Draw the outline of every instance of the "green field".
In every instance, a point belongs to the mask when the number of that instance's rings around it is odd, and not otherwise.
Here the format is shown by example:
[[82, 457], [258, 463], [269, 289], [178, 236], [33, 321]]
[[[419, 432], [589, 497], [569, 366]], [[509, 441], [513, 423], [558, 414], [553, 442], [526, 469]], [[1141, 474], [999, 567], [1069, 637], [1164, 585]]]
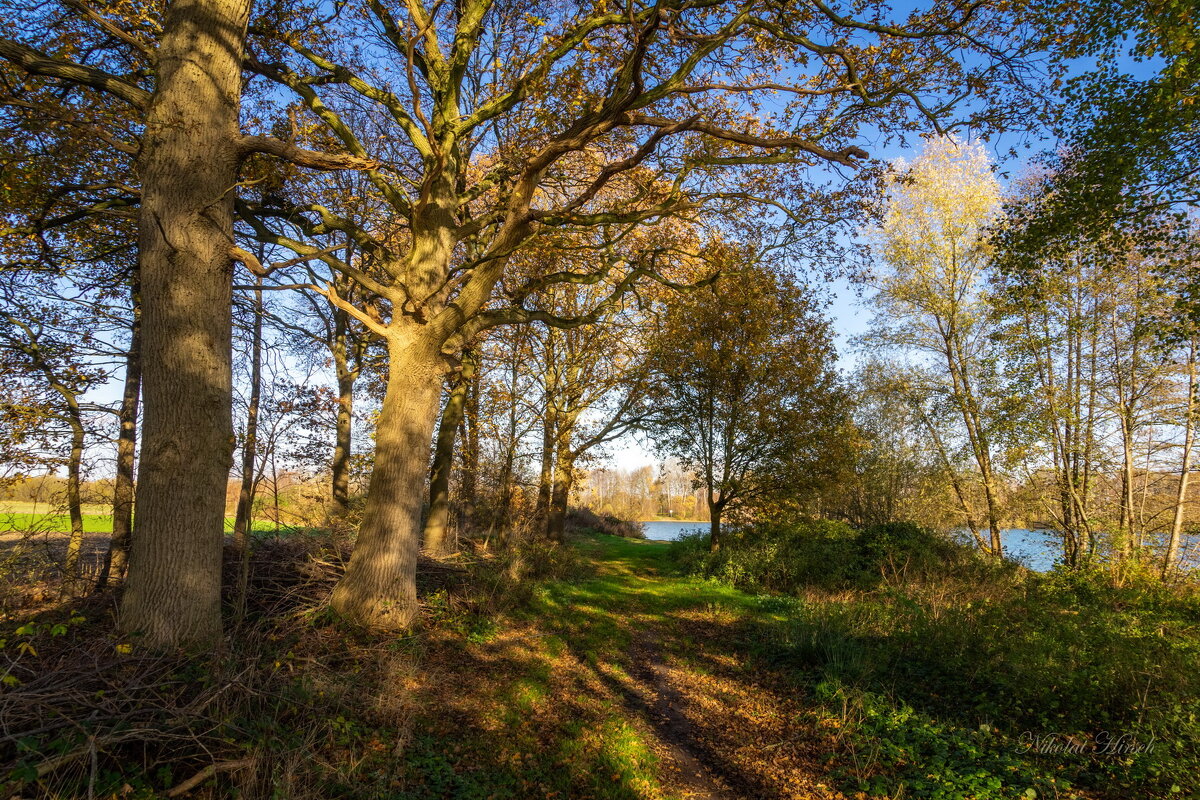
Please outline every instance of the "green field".
[[[42, 503], [38, 504], [27, 502], [7, 502], [0, 505], [0, 532], [70, 532], [70, 515], [50, 510], [49, 505]], [[112, 529], [112, 518], [110, 509], [103, 504], [83, 504], [84, 533], [110, 533]], [[255, 519], [253, 529], [260, 532], [275, 531], [275, 523], [265, 519]], [[233, 530], [234, 516], [226, 516], [225, 521], [226, 530]]]

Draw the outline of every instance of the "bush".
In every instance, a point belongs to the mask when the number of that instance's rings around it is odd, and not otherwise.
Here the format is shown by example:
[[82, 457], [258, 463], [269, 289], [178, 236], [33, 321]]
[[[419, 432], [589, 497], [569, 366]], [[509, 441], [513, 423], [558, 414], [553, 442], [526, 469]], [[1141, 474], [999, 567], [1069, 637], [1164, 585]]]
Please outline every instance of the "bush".
[[709, 553], [707, 534], [699, 533], [683, 537], [672, 545], [672, 556], [685, 573], [717, 579], [748, 591], [793, 593], [809, 587], [827, 590], [864, 589], [876, 586], [885, 575], [898, 572], [928, 574], [979, 562], [971, 549], [912, 523], [889, 523], [859, 531], [840, 521], [811, 520], [795, 523], [759, 523], [729, 528], [720, 551]]
[[611, 515], [599, 515], [589, 509], [583, 508], [571, 508], [568, 512], [566, 519], [566, 527], [569, 531], [581, 533], [596, 533], [631, 538], [645, 539], [645, 533], [640, 523], [621, 519]]

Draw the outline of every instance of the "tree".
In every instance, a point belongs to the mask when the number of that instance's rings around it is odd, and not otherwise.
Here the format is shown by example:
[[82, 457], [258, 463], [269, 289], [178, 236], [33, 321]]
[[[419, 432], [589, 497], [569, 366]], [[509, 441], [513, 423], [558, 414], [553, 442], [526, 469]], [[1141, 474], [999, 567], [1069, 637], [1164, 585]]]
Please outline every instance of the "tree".
[[[233, 201], [242, 159], [253, 152], [268, 152], [319, 168], [361, 167], [361, 160], [306, 151], [269, 136], [242, 136], [239, 119], [245, 34], [251, 9], [247, 0], [183, 0], [167, 5], [157, 42], [145, 32], [154, 28], [138, 18], [114, 21], [84, 8], [82, 16], [99, 30], [107, 45], [97, 51], [100, 65], [72, 62], [15, 39], [0, 39], [0, 57], [26, 73], [111, 95], [131, 107], [140, 125], [139, 142], [125, 151], [136, 154], [138, 225], [138, 265], [142, 302], [143, 419], [136, 522], [121, 615], [123, 628], [141, 633], [150, 647], [209, 646], [220, 637], [220, 566], [225, 484], [232, 461], [231, 380], [231, 259], [239, 255], [233, 245]], [[139, 66], [129, 78], [105, 70], [108, 63]], [[48, 26], [39, 31], [68, 53], [78, 41], [54, 42]], [[123, 54], [112, 55], [114, 41]]]
[[473, 350], [465, 349], [460, 360], [461, 365], [450, 381], [437, 432], [430, 475], [429, 507], [422, 537], [424, 549], [434, 555], [444, 555], [449, 551], [448, 526], [450, 514], [450, 479], [453, 466], [456, 435], [465, 418], [468, 394], [475, 376], [477, 367], [477, 356]]
[[[950, 137], [929, 138], [913, 163], [898, 162], [890, 188], [884, 219], [876, 234], [883, 272], [875, 284], [875, 326], [864, 340], [874, 346], [913, 353], [934, 383], [924, 390], [944, 394], [962, 420], [962, 434], [977, 470], [986, 505], [987, 549], [998, 557], [1001, 553], [999, 478], [996, 467], [996, 428], [999, 418], [993, 393], [994, 377], [988, 310], [983, 294], [990, 264], [985, 232], [999, 204], [1000, 189], [985, 150]], [[979, 536], [968, 512], [968, 526]]]
[[[369, 626], [404, 628], [416, 614], [415, 575], [426, 459], [445, 375], [463, 346], [494, 325], [556, 320], [546, 313], [493, 304], [493, 289], [509, 278], [509, 255], [548, 229], [635, 225], [683, 212], [716, 225], [722, 213], [757, 203], [788, 218], [788, 240], [852, 213], [857, 196], [828, 191], [829, 169], [852, 166], [867, 154], [854, 143], [865, 127], [898, 132], [950, 116], [960, 100], [980, 98], [973, 121], [986, 125], [1017, 120], [1006, 102], [1028, 45], [1005, 8], [939, 5], [894, 24], [883, 16], [855, 19], [815, 0], [798, 6], [759, 2], [635, 4], [623, 10], [555, 4], [537, 16], [522, 7], [479, 0], [435, 7], [413, 2], [398, 7], [374, 0], [314, 24], [310, 14], [278, 14], [275, 37], [264, 35], [251, 61], [254, 71], [291, 91], [308, 124], [334, 135], [351, 153], [389, 166], [364, 173], [407, 234], [402, 247], [391, 247], [326, 204], [279, 204], [243, 209], [262, 239], [317, 257], [327, 236], [346, 232], [380, 256], [370, 273], [325, 255], [323, 259], [380, 298], [387, 313], [379, 320], [350, 303], [329, 284], [312, 285], [387, 342], [390, 378], [377, 429], [375, 462], [357, 546], [331, 601], [340, 615]], [[588, 272], [532, 276], [530, 287], [608, 279], [618, 294], [655, 277], [649, 263], [637, 259]], [[779, 92], [781, 103], [761, 103], [764, 92]]]
[[652, 405], [657, 409], [648, 426], [655, 443], [698, 477], [707, 494], [712, 550], [720, 548], [722, 518], [729, 512], [771, 502], [787, 501], [817, 490], [824, 483], [846, 433], [845, 402], [834, 371], [835, 356], [828, 325], [794, 282], [748, 263], [746, 254], [737, 254], [738, 266], [709, 288], [691, 293], [667, 310], [662, 329], [655, 334], [651, 352]]
[[1014, 416], [1014, 460], [1026, 465], [1030, 484], [1048, 475], [1050, 487], [1040, 509], [1062, 534], [1064, 561], [1072, 567], [1091, 559], [1096, 550], [1096, 495], [1100, 479], [1103, 408], [1099, 393], [1104, 307], [1096, 286], [1109, 276], [1083, 251], [1040, 263], [1035, 271], [1005, 269], [996, 276], [993, 299], [1002, 322], [997, 332], [1007, 365], [1009, 392], [1027, 400]]
[[105, 372], [80, 354], [81, 338], [85, 343], [90, 337], [89, 324], [96, 321], [85, 307], [83, 320], [71, 313], [71, 309], [41, 303], [33, 307], [24, 302], [14, 300], [4, 304], [1, 314], [0, 339], [4, 350], [17, 358], [4, 365], [5, 371], [14, 370], [36, 376], [36, 383], [55, 398], [47, 404], [51, 416], [68, 428], [69, 442], [64, 462], [67, 469], [66, 505], [70, 522], [70, 530], [64, 567], [64, 588], [69, 595], [81, 592], [81, 558], [84, 539], [81, 492], [84, 451], [89, 432], [82, 397], [89, 390], [103, 381]]
[[98, 588], [123, 583], [126, 573], [133, 526], [135, 457], [137, 444], [137, 427], [141, 388], [141, 303], [139, 282], [135, 276], [131, 281], [130, 292], [129, 344], [125, 357], [122, 398], [118, 414], [119, 427], [113, 493], [113, 531], [97, 583]]
[[853, 372], [846, 385], [853, 402], [853, 466], [830, 510], [860, 529], [883, 523], [910, 521], [932, 528], [950, 528], [961, 516], [960, 508], [947, 513], [948, 494], [957, 489], [959, 465], [944, 459], [939, 427], [943, 420], [934, 418], [936, 413], [924, 399], [913, 396], [913, 386], [923, 383], [901, 366], [870, 358]]
[[1172, 210], [1181, 215], [1200, 198], [1200, 105], [1200, 60], [1195, 55], [1200, 42], [1194, 17], [1194, 4], [1186, 0], [1091, 0], [1074, 6], [1067, 16], [1057, 2], [1045, 2], [1035, 9], [1061, 26], [1052, 48], [1056, 72], [1073, 62], [1096, 64], [1066, 80], [1064, 98], [1051, 127], [1060, 148], [1041, 157], [1050, 173], [1035, 197], [1020, 201], [1027, 208], [1023, 224], [1004, 231], [1005, 248], [1031, 252], [1090, 238], [1102, 238], [1115, 226], [1138, 238], [1143, 222]]
[[1194, 332], [1184, 347], [1183, 370], [1186, 387], [1183, 393], [1180, 413], [1183, 435], [1177, 487], [1168, 542], [1164, 553], [1162, 573], [1165, 578], [1171, 575], [1178, 569], [1180, 549], [1184, 525], [1191, 467], [1194, 455], [1198, 394], [1199, 390], [1197, 364], [1198, 349], [1196, 336]]

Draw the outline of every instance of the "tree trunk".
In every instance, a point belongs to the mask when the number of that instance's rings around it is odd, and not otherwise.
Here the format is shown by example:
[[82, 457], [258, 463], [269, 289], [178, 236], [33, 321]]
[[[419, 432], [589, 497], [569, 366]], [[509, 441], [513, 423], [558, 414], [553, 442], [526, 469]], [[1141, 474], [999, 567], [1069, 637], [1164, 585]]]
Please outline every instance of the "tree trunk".
[[389, 380], [377, 424], [375, 461], [368, 489], [364, 518], [347, 570], [334, 589], [331, 602], [333, 609], [346, 619], [369, 628], [396, 630], [407, 628], [418, 613], [415, 577], [420, 536], [423, 489], [434, 427], [437, 417], [444, 367], [438, 347], [398, 332], [389, 343]]
[[248, 585], [253, 503], [255, 495], [258, 434], [258, 421], [261, 391], [263, 310], [262, 303], [262, 277], [256, 279], [254, 301], [254, 317], [251, 334], [250, 392], [247, 405], [247, 417], [242, 457], [242, 473], [232, 541], [239, 556], [239, 569], [235, 608], [238, 621], [244, 614]]
[[423, 548], [432, 555], [445, 555], [451, 550], [448, 535], [450, 478], [453, 464], [455, 436], [463, 418], [466, 395], [470, 380], [475, 370], [474, 356], [469, 350], [463, 352], [461, 370], [453, 381], [439, 424], [430, 478], [429, 510], [423, 534]]
[[721, 544], [721, 518], [724, 505], [713, 500], [710, 491], [708, 504], [710, 517], [710, 552], [716, 553], [720, 548]]
[[84, 540], [81, 493], [81, 474], [85, 432], [77, 401], [73, 396], [68, 396], [68, 421], [71, 431], [71, 446], [68, 464], [68, 473], [66, 490], [70, 529], [65, 566], [65, 582], [64, 587], [68, 595], [77, 594], [82, 587], [82, 566], [81, 559]]
[[989, 468], [984, 484], [986, 505], [987, 509], [989, 529], [989, 544], [992, 555], [997, 558], [1001, 558], [1003, 554], [1001, 531], [999, 519], [998, 504], [995, 494], [993, 477]]
[[335, 427], [335, 441], [332, 462], [332, 517], [344, 517], [348, 510], [350, 469], [351, 464], [354, 394], [354, 389], [357, 378], [357, 368], [351, 368], [348, 353], [348, 334], [349, 322], [347, 313], [335, 307], [333, 312], [335, 323], [335, 335], [332, 349], [338, 388], [338, 404]]
[[538, 492], [535, 507], [535, 520], [546, 520], [551, 502], [554, 471], [555, 443], [557, 423], [552, 410], [548, 407], [544, 412], [541, 460], [538, 487]]
[[517, 394], [519, 374], [517, 350], [514, 346], [512, 362], [509, 366], [508, 419], [508, 428], [503, 452], [504, 456], [500, 475], [497, 507], [492, 515], [491, 530], [499, 529], [501, 543], [508, 544], [510, 536], [509, 524], [511, 516], [512, 480], [518, 442], [517, 428], [518, 420], [518, 405]]
[[1183, 451], [1171, 530], [1163, 562], [1162, 573], [1164, 578], [1169, 576], [1177, 569], [1185, 515], [1185, 511], [1195, 436], [1195, 413], [1197, 389], [1197, 376], [1196, 363], [1197, 349], [1194, 339], [1189, 348], [1187, 363], [1188, 384], [1185, 407]]
[[565, 538], [565, 522], [574, 475], [574, 463], [578, 455], [572, 448], [575, 426], [580, 412], [572, 407], [566, 410], [558, 410], [553, 414], [555, 429], [553, 447], [555, 454], [551, 494], [545, 530], [547, 537], [552, 541], [563, 542]]
[[462, 516], [465, 523], [469, 525], [473, 523], [475, 517], [477, 476], [479, 459], [478, 436], [479, 414], [479, 391], [480, 369], [478, 363], [475, 372], [467, 383], [466, 406], [463, 423], [462, 480], [461, 484], [462, 498]]
[[1119, 533], [1118, 551], [1123, 559], [1133, 558], [1134, 552], [1133, 498], [1134, 468], [1133, 437], [1132, 422], [1123, 411], [1121, 429], [1122, 443], [1121, 492], [1118, 529]]
[[130, 332], [131, 338], [126, 360], [123, 395], [120, 410], [113, 498], [113, 532], [103, 566], [97, 582], [99, 588], [122, 583], [125, 576], [133, 519], [134, 475], [137, 432], [137, 416], [141, 385], [141, 326], [140, 289], [135, 276], [131, 290], [132, 318]]
[[565, 538], [565, 522], [573, 480], [574, 455], [560, 437], [554, 464], [553, 483], [548, 514], [546, 520], [546, 535], [549, 540], [561, 543]]
[[232, 461], [231, 376], [233, 198], [238, 176], [239, 110], [245, 33], [249, 14], [249, 0], [177, 0], [167, 7], [157, 59], [157, 84], [147, 114], [138, 166], [142, 184], [138, 246], [143, 305], [143, 426], [134, 533], [120, 623], [124, 631], [141, 633], [140, 645], [152, 648], [209, 648], [221, 638], [220, 582], [226, 481]]

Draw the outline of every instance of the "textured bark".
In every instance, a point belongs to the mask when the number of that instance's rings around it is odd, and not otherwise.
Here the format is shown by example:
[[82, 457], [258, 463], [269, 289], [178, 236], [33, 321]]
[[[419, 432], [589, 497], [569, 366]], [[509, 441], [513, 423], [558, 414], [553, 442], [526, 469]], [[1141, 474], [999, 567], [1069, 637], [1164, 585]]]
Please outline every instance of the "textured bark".
[[67, 407], [67, 421], [71, 431], [71, 445], [68, 463], [67, 485], [66, 490], [70, 529], [65, 566], [65, 588], [68, 594], [76, 594], [81, 588], [81, 556], [84, 537], [80, 485], [85, 432], [77, 399], [72, 393], [64, 394]]
[[716, 552], [720, 549], [721, 541], [721, 518], [723, 507], [721, 503], [712, 501], [710, 494], [709, 504], [710, 520], [710, 552]]
[[423, 341], [396, 335], [389, 343], [389, 380], [377, 423], [375, 460], [369, 484], [363, 522], [345, 574], [334, 589], [331, 601], [333, 609], [346, 619], [371, 629], [398, 630], [409, 627], [418, 612], [415, 578], [421, 528], [422, 492], [433, 432], [437, 416], [444, 365], [438, 349]]
[[134, 474], [137, 437], [137, 420], [141, 386], [141, 319], [140, 288], [135, 278], [131, 291], [131, 306], [130, 345], [126, 357], [124, 384], [120, 410], [113, 498], [113, 531], [97, 585], [102, 588], [108, 585], [119, 585], [124, 581], [131, 538], [134, 503]]
[[570, 449], [560, 438], [555, 459], [552, 493], [546, 527], [546, 535], [551, 541], [562, 542], [565, 537], [565, 521], [574, 474], [574, 456]]
[[518, 410], [517, 395], [519, 374], [517, 353], [518, 349], [514, 347], [514, 355], [510, 364], [507, 418], [507, 430], [502, 445], [503, 458], [499, 481], [498, 502], [491, 521], [491, 531], [498, 531], [501, 542], [506, 544], [509, 540], [509, 524], [511, 516], [512, 480], [518, 443]]
[[152, 648], [213, 646], [221, 637], [220, 586], [225, 487], [232, 460], [231, 300], [233, 203], [240, 154], [238, 120], [244, 40], [249, 12], [249, 0], [178, 0], [168, 5], [157, 59], [156, 88], [148, 109], [138, 166], [143, 188], [139, 216], [139, 268], [142, 282], [144, 415], [134, 534], [120, 623], [124, 631], [141, 633], [141, 643]]
[[557, 441], [559, 426], [556, 404], [559, 386], [555, 344], [558, 338], [553, 328], [547, 328], [544, 335], [545, 366], [542, 375], [542, 382], [545, 394], [544, 409], [542, 420], [542, 445], [538, 489], [535, 507], [535, 520], [544, 526], [548, 534], [550, 526], [550, 510], [553, 492], [555, 457], [555, 446]]
[[565, 520], [574, 477], [574, 468], [578, 453], [572, 446], [575, 438], [575, 428], [581, 410], [569, 404], [565, 409], [561, 407], [557, 408], [552, 415], [555, 433], [553, 445], [554, 454], [554, 466], [550, 500], [545, 529], [547, 537], [553, 541], [562, 542], [565, 538]]
[[544, 415], [542, 428], [543, 432], [541, 458], [538, 487], [538, 492], [535, 508], [535, 518], [539, 520], [546, 520], [551, 501], [554, 469], [554, 459], [556, 431], [557, 424], [552, 410], [547, 408]]
[[455, 437], [464, 415], [465, 402], [470, 380], [475, 370], [474, 356], [469, 350], [463, 354], [461, 371], [453, 380], [439, 423], [430, 477], [429, 509], [423, 533], [423, 548], [432, 555], [446, 555], [451, 549], [448, 533], [450, 508], [449, 497], [450, 479], [453, 463]]
[[479, 457], [478, 436], [479, 414], [479, 366], [467, 386], [467, 398], [463, 424], [464, 434], [463, 438], [462, 497], [462, 515], [465, 523], [472, 524], [475, 518], [476, 496], [476, 485]]

